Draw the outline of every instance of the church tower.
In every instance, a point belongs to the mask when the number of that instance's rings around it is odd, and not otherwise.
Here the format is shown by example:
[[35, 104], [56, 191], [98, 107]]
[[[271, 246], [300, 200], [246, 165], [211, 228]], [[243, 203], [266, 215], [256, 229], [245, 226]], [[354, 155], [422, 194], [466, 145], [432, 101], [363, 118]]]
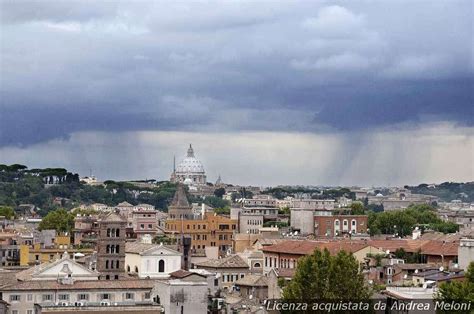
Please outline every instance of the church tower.
[[97, 270], [100, 274], [100, 280], [113, 280], [119, 279], [125, 275], [125, 245], [126, 237], [125, 233], [127, 222], [121, 215], [116, 212], [111, 212], [102, 218], [99, 223], [99, 235], [97, 243]]
[[193, 217], [192, 207], [190, 205], [186, 196], [184, 185], [179, 183], [178, 185], [172, 201], [168, 209], [169, 219], [192, 219]]

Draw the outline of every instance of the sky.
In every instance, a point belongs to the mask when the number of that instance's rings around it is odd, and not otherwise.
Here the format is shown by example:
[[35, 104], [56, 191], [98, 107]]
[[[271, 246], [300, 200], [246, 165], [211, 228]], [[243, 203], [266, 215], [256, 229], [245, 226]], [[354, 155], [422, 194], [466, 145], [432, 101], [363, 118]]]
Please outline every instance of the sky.
[[472, 1], [194, 1], [24, 1], [0, 0], [0, 163], [21, 163], [32, 167], [63, 167], [83, 175], [94, 174], [100, 179], [169, 179], [174, 154], [179, 162], [191, 142], [198, 158], [202, 160], [210, 181], [215, 181], [220, 173], [226, 183], [265, 185], [291, 184], [380, 186], [474, 180], [474, 37]]

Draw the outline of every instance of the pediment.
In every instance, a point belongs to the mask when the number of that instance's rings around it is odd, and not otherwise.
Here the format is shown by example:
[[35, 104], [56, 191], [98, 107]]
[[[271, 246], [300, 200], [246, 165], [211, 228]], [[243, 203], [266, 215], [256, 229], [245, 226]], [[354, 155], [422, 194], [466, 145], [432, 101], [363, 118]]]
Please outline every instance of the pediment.
[[141, 253], [141, 255], [146, 256], [171, 256], [182, 255], [181, 253], [168, 247], [160, 245], [161, 246], [154, 247], [147, 250]]
[[68, 258], [64, 259], [64, 258], [56, 261], [39, 270], [32, 275], [32, 278], [39, 278], [52, 277], [56, 278], [59, 276], [64, 276], [69, 275], [74, 278], [83, 277], [97, 277], [98, 273], [89, 269], [82, 265]]

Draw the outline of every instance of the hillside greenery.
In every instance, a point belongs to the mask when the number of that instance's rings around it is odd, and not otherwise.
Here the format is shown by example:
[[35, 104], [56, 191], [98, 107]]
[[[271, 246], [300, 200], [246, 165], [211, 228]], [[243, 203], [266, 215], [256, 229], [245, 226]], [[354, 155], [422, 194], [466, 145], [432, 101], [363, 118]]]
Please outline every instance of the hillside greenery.
[[396, 210], [380, 212], [367, 211], [368, 215], [368, 225], [371, 235], [380, 234], [396, 234], [401, 237], [411, 234], [415, 227], [419, 227], [422, 231], [427, 229], [447, 233], [454, 233], [459, 230], [459, 226], [457, 224], [450, 222], [445, 222], [438, 217], [434, 208], [429, 205], [413, 205], [403, 210]]
[[125, 201], [134, 205], [144, 203], [154, 205], [156, 209], [166, 210], [176, 190], [176, 185], [165, 181], [151, 187], [140, 187], [130, 182], [105, 181], [103, 185], [92, 186], [79, 181], [79, 176], [62, 168], [30, 169], [22, 165], [0, 165], [0, 206], [7, 206], [14, 209], [23, 204], [33, 204], [39, 209], [39, 213], [44, 216], [50, 211], [60, 208], [71, 209], [83, 204], [101, 203], [112, 206]]
[[443, 201], [448, 202], [454, 200], [460, 200], [464, 202], [474, 202], [474, 182], [459, 183], [453, 182], [445, 182], [434, 186], [426, 184], [421, 184], [417, 186], [404, 186], [408, 189], [413, 193], [431, 195], [439, 197]]

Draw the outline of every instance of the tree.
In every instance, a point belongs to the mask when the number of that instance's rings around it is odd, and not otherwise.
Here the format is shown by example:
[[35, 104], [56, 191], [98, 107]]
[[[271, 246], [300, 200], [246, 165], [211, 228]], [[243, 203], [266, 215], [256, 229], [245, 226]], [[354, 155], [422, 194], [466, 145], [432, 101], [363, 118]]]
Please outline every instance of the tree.
[[13, 208], [9, 206], [0, 206], [0, 216], [3, 216], [7, 218], [8, 219], [13, 219], [15, 216], [15, 212]]
[[455, 301], [474, 302], [474, 262], [471, 262], [468, 267], [464, 281], [453, 281], [441, 283], [438, 292], [437, 299], [447, 302]]
[[74, 215], [62, 208], [50, 212], [43, 218], [39, 225], [38, 229], [41, 230], [53, 229], [59, 232], [70, 232], [74, 225]]
[[353, 202], [351, 205], [351, 215], [364, 215], [365, 213], [365, 209], [363, 203], [359, 202]]
[[214, 195], [217, 197], [222, 198], [222, 197], [225, 193], [225, 188], [219, 188], [214, 191]]
[[328, 250], [324, 248], [324, 251], [316, 250], [311, 255], [303, 257], [299, 260], [295, 275], [291, 282], [283, 289], [283, 300], [306, 301], [313, 299], [352, 300], [368, 300], [371, 295], [371, 291], [364, 281], [363, 275], [359, 270], [359, 264], [353, 255], [344, 251], [340, 251], [336, 256], [331, 256]]

